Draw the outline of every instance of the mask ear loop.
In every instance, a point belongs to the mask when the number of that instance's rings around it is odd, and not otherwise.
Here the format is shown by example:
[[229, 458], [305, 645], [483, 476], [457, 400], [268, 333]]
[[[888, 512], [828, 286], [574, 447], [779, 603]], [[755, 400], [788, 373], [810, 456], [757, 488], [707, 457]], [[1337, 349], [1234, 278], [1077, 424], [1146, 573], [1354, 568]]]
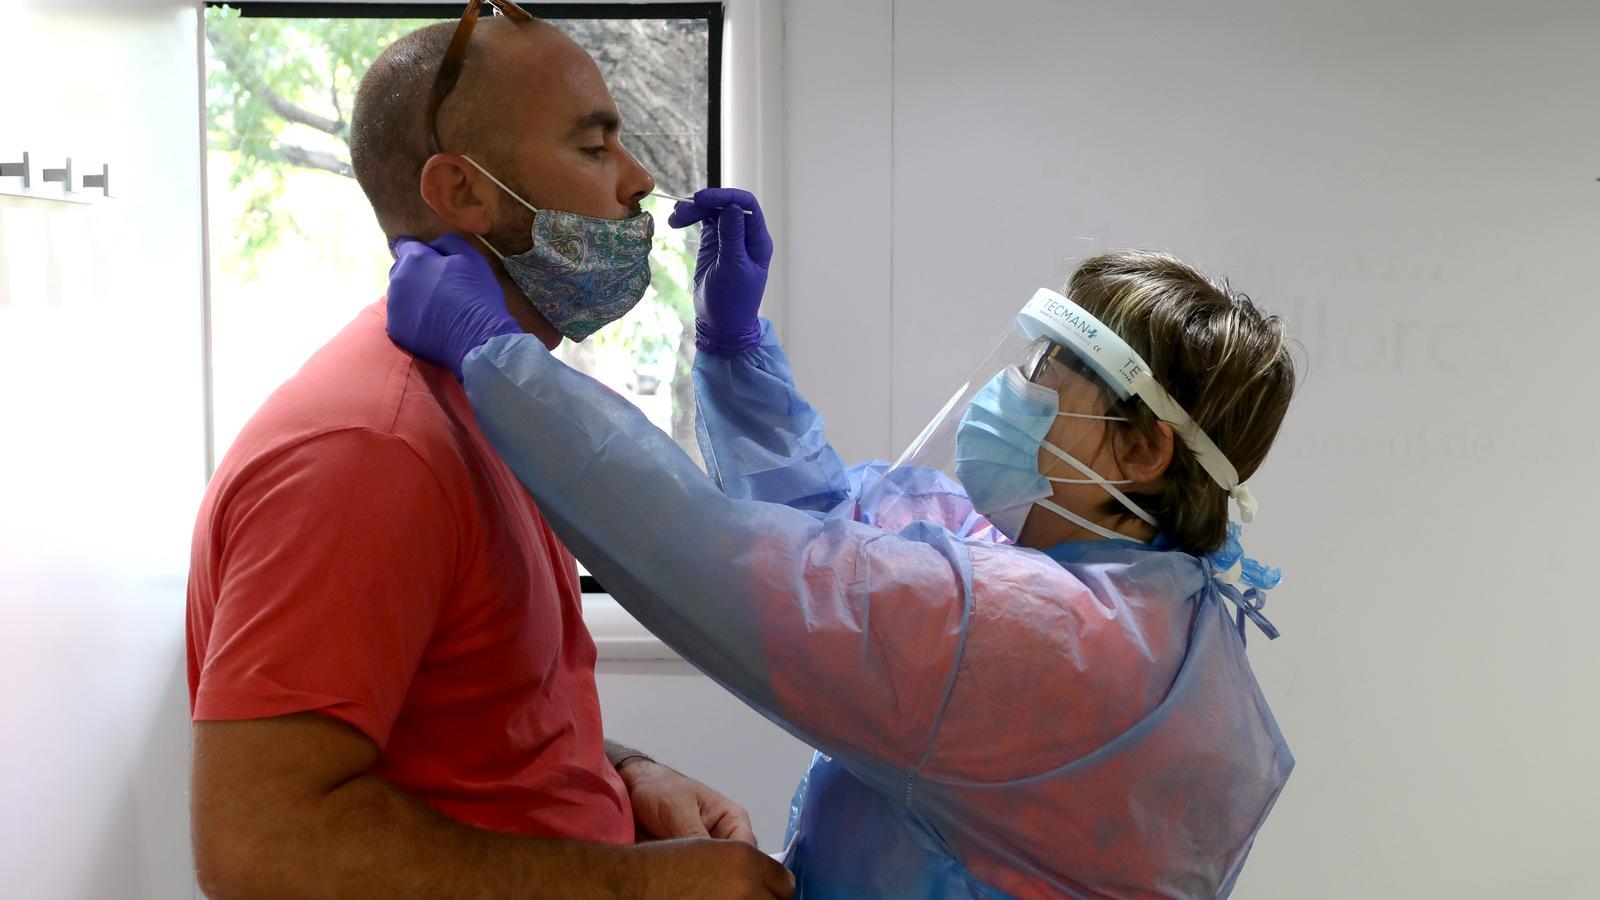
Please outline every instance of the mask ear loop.
[[[459, 154], [462, 158], [518, 202], [531, 211], [537, 217], [540, 210], [524, 199], [481, 165], [470, 157], [464, 154]], [[482, 235], [474, 235], [477, 239], [487, 247], [503, 262], [507, 258]]]
[[1159, 523], [1119, 489], [1093, 469], [1046, 441], [1041, 444], [1044, 449], [1070, 465], [1093, 483], [1103, 488], [1133, 514], [1151, 526], [1159, 529]]
[[[1077, 485], [1125, 485], [1135, 483], [1131, 480], [1111, 480], [1100, 478], [1085, 478], [1077, 479], [1052, 476], [1045, 476], [1047, 481], [1058, 484]], [[1057, 418], [1070, 418], [1114, 422], [1128, 422], [1127, 418], [1119, 416], [1103, 415], [1094, 415], [1078, 413], [1058, 413]]]
[[475, 235], [476, 238], [486, 247], [504, 264], [506, 257], [496, 248], [482, 235]]
[[[1105, 490], [1137, 517], [1159, 530], [1157, 521], [1114, 486], [1118, 484], [1132, 484], [1131, 480], [1112, 482], [1047, 440], [1042, 440], [1041, 447], [1066, 462], [1085, 477], [1078, 479], [1044, 476], [1048, 482], [1059, 484], [1094, 484]], [[1066, 509], [1047, 497], [1034, 502], [1046, 509], [1105, 539], [1131, 541], [1142, 544], [1147, 542], [1099, 525]], [[1060, 401], [1058, 393], [1025, 377], [1020, 369], [1011, 369], [1005, 374], [1021, 383], [1014, 385], [1024, 392], [1035, 390], [1052, 394], [1057, 405]], [[1127, 422], [1127, 417], [1069, 412], [1058, 412], [1055, 418], [1069, 418], [1113, 422]], [[1055, 356], [1060, 348], [1054, 347], [1042, 355], [1033, 368], [1035, 376], [1042, 370], [1047, 360]]]
[[1047, 498], [1035, 501], [1037, 505], [1105, 539], [1127, 541], [1143, 544], [1148, 542], [1106, 528], [1074, 513]]
[[1102, 415], [1094, 415], [1078, 413], [1058, 413], [1057, 418], [1073, 418], [1093, 420], [1113, 422], [1129, 422], [1127, 418], [1122, 416]]

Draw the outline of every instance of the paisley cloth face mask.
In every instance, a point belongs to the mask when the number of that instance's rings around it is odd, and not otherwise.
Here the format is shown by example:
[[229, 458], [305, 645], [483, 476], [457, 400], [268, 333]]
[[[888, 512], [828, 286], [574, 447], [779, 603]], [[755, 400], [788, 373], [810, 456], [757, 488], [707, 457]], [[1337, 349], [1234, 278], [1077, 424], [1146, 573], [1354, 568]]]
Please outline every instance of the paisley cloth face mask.
[[623, 220], [600, 219], [563, 211], [537, 209], [470, 157], [461, 157], [534, 214], [531, 247], [526, 252], [507, 257], [480, 235], [479, 239], [501, 260], [507, 274], [532, 304], [564, 337], [577, 343], [630, 312], [645, 295], [651, 280], [649, 259], [654, 231], [653, 217], [643, 212]]

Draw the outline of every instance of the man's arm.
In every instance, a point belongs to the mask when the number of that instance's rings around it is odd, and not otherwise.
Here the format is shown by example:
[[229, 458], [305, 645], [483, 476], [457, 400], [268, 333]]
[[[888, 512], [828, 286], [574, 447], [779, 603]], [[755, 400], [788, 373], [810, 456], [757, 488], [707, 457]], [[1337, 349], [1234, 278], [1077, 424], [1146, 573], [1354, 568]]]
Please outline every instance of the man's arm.
[[604, 750], [608, 760], [619, 773], [635, 760], [654, 762], [647, 754], [617, 742], [607, 739], [604, 743]]
[[196, 863], [200, 886], [212, 899], [337, 897], [446, 898], [770, 897], [790, 895], [793, 883], [788, 873], [748, 845], [723, 841], [679, 841], [636, 847], [618, 847], [572, 841], [532, 840], [479, 830], [450, 821], [382, 779], [368, 774], [377, 749], [363, 734], [340, 722], [313, 713], [252, 720], [195, 723], [192, 805]]
[[624, 745], [607, 740], [604, 748], [609, 761], [618, 771], [628, 789], [637, 827], [642, 837], [658, 840], [707, 837], [740, 841], [755, 846], [756, 840], [747, 811], [727, 797], [703, 784], [657, 762], [645, 754]]

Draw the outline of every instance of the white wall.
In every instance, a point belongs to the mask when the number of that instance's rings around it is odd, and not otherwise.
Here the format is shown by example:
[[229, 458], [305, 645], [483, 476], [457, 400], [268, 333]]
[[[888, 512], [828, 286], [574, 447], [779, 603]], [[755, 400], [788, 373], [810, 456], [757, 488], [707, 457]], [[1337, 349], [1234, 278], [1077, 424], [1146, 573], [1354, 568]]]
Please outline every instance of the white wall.
[[28, 150], [36, 167], [72, 154], [79, 169], [110, 163], [113, 198], [82, 206], [0, 195], [0, 616], [0, 894], [17, 898], [175, 898], [193, 894], [185, 807], [188, 737], [183, 648], [184, 583], [188, 538], [204, 477], [198, 79], [194, 12], [182, 1], [76, 6], [0, 0], [0, 161], [13, 162]]
[[1246, 547], [1287, 574], [1268, 611], [1284, 638], [1251, 641], [1251, 658], [1300, 763], [1239, 884], [1238, 898], [1594, 896], [1586, 858], [1600, 778], [1590, 761], [1600, 735], [1592, 638], [1600, 631], [1599, 592], [1583, 567], [1600, 493], [1586, 464], [1600, 429], [1588, 410], [1591, 344], [1600, 316], [1590, 268], [1600, 234], [1600, 128], [1592, 93], [1600, 78], [1600, 6], [1586, 0], [1508, 5], [1475, 0], [1150, 2], [802, 0], [788, 4], [790, 277], [783, 327], [800, 378], [850, 460], [895, 454], [915, 434], [1036, 286], [1059, 286], [1077, 259], [1108, 247], [1162, 247], [1211, 268], [1289, 319], [1307, 351], [1302, 390], [1274, 454], [1253, 484], [1264, 508]]

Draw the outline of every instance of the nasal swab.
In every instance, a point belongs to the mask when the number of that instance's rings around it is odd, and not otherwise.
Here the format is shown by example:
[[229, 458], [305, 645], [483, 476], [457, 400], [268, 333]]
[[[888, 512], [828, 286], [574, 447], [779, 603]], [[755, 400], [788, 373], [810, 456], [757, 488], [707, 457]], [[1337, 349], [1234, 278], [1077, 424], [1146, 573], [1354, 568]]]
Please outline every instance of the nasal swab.
[[[693, 203], [694, 201], [689, 198], [679, 197], [658, 191], [652, 191], [650, 195], [662, 198], [682, 202], [688, 202]], [[752, 215], [754, 211], [746, 209], [741, 211], [746, 215]]]

